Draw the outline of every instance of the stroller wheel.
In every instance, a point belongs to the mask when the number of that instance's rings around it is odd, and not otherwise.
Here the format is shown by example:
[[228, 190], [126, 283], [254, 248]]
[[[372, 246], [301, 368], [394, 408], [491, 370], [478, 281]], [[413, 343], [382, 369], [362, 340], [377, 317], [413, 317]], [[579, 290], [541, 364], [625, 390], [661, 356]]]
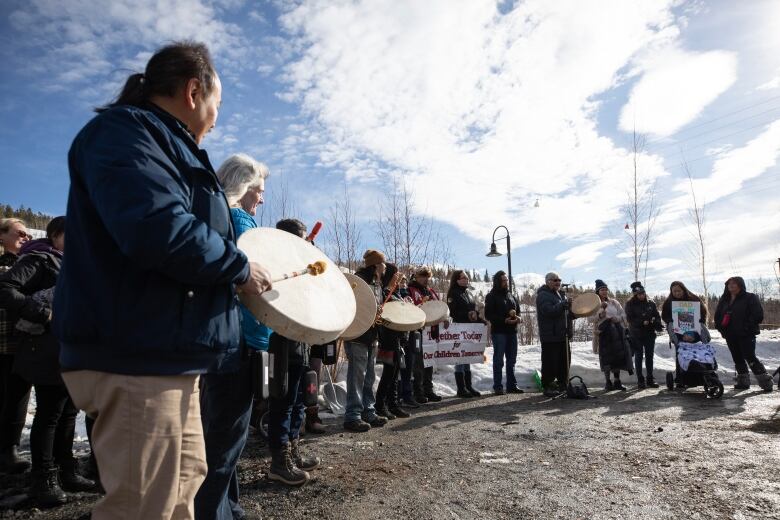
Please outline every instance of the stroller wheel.
[[724, 391], [724, 387], [719, 381], [715, 384], [707, 387], [705, 391], [708, 397], [713, 398], [721, 398]]
[[674, 390], [674, 374], [671, 372], [666, 372], [666, 385], [668, 390]]

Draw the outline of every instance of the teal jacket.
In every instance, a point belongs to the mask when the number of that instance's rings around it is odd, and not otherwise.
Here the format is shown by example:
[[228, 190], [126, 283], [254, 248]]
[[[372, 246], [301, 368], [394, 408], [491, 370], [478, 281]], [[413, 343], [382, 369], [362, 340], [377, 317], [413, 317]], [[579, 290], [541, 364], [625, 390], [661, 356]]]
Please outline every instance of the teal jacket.
[[[269, 339], [271, 331], [268, 327], [258, 321], [245, 306], [240, 305], [241, 317], [241, 327], [247, 346], [254, 349], [268, 351]], [[251, 215], [241, 208], [231, 208], [230, 212], [237, 238], [246, 231], [258, 227]]]

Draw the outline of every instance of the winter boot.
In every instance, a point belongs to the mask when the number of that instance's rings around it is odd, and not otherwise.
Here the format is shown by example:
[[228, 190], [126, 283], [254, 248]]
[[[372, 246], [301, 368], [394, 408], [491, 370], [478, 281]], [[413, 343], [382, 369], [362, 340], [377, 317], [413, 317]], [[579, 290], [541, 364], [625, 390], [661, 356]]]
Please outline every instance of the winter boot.
[[80, 475], [77, 470], [77, 461], [73, 457], [65, 461], [61, 461], [59, 467], [59, 478], [62, 489], [69, 492], [75, 492], [94, 491], [96, 488], [95, 482]]
[[279, 449], [271, 451], [272, 456], [272, 460], [268, 475], [269, 480], [278, 481], [288, 485], [302, 485], [310, 479], [310, 475], [305, 471], [297, 467], [293, 461], [289, 444]]
[[389, 410], [391, 414], [398, 418], [407, 418], [411, 417], [411, 414], [402, 408], [396, 403], [390, 404]]
[[648, 375], [647, 378], [646, 383], [648, 388], [659, 388], [659, 384], [655, 382], [654, 378], [652, 375]]
[[429, 400], [428, 397], [424, 394], [415, 394], [414, 399], [419, 405], [426, 404], [430, 401]]
[[416, 397], [411, 395], [404, 398], [403, 397], [402, 405], [406, 408], [415, 409], [420, 408], [421, 403], [415, 398]]
[[772, 392], [774, 383], [771, 375], [766, 372], [762, 374], [756, 374], [755, 376], [757, 380], [758, 384], [764, 392]]
[[607, 374], [604, 390], [607, 392], [614, 390], [614, 387], [612, 382], [609, 376]]
[[428, 401], [426, 402], [438, 402], [442, 401], [442, 397], [437, 394], [431, 389], [431, 390], [425, 392], [424, 398]]
[[461, 372], [455, 372], [455, 377], [457, 389], [457, 394], [456, 392], [457, 397], [466, 398], [471, 398], [472, 394], [466, 389], [465, 384], [465, 374]]
[[646, 389], [647, 387], [646, 382], [644, 376], [640, 375], [638, 375], [637, 380], [638, 388], [641, 389]]
[[67, 497], [60, 486], [58, 478], [58, 469], [55, 467], [31, 471], [31, 480], [30, 495], [41, 507], [54, 507], [64, 505], [67, 501]]
[[321, 463], [321, 458], [314, 456], [303, 456], [300, 451], [298, 438], [290, 441], [291, 457], [296, 467], [307, 472], [318, 468]]
[[736, 383], [734, 386], [734, 390], [745, 390], [749, 389], [751, 385], [750, 378], [750, 374], [746, 373], [740, 374], [739, 372], [736, 377]]
[[306, 412], [305, 427], [307, 433], [320, 434], [325, 433], [325, 428], [318, 414], [319, 410], [319, 406], [312, 406], [306, 408]]
[[21, 473], [29, 469], [31, 464], [27, 461], [18, 456], [17, 445], [12, 445], [0, 451], [0, 472], [15, 474]]
[[477, 397], [481, 396], [481, 393], [474, 389], [472, 385], [472, 375], [470, 370], [465, 372], [464, 371], [465, 379], [464, 377], [465, 386], [466, 390], [470, 393], [472, 397]]
[[621, 381], [619, 378], [615, 378], [613, 385], [614, 390], [625, 391], [628, 389], [624, 386], [623, 386]]

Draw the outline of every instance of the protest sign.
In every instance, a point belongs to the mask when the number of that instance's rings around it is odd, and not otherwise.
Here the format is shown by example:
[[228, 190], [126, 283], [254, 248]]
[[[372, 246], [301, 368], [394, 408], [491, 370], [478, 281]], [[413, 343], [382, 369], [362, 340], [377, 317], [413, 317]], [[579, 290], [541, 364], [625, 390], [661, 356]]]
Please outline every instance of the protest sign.
[[436, 339], [432, 333], [432, 327], [426, 327], [423, 331], [423, 358], [425, 367], [437, 365], [452, 364], [472, 364], [484, 362], [484, 351], [487, 344], [487, 326], [481, 323], [451, 323], [446, 329], [444, 323], [437, 326], [439, 333]]

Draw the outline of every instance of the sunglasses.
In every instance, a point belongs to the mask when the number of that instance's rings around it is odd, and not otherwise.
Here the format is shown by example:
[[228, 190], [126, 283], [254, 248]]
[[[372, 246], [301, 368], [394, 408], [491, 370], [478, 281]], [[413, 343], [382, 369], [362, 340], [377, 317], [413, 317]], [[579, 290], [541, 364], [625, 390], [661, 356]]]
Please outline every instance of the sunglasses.
[[31, 239], [33, 238], [31, 234], [30, 234], [25, 231], [21, 230], [17, 230], [16, 232], [19, 237], [25, 239], [23, 238]]
[[556, 282], [561, 282], [561, 279], [557, 278], [559, 279], [552, 279], [549, 281]]

